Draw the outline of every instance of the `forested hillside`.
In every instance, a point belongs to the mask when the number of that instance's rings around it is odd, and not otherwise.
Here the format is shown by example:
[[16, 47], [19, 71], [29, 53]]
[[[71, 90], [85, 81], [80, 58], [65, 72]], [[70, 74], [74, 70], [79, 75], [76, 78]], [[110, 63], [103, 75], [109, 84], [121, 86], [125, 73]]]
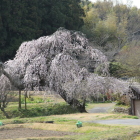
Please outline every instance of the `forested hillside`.
[[91, 3], [90, 1], [86, 0], [82, 2], [82, 6], [85, 12], [86, 16], [82, 19], [84, 19], [83, 33], [84, 31], [90, 39], [97, 45], [104, 47], [107, 45], [110, 45], [111, 42], [112, 47], [115, 45], [119, 47], [123, 47], [121, 46], [128, 41], [130, 41], [134, 39], [136, 39], [135, 36], [140, 30], [140, 9], [135, 8], [137, 7], [132, 7], [128, 5], [124, 5], [119, 3], [115, 5], [114, 4], [112, 0], [101, 2], [99, 1], [95, 3]]
[[84, 32], [88, 37], [94, 46], [95, 47], [97, 47], [103, 51], [107, 55], [109, 60], [111, 61], [110, 66], [110, 71], [112, 75], [113, 76], [117, 77], [128, 76], [140, 76], [139, 64], [140, 58], [139, 59], [140, 49], [140, 17], [140, 11], [137, 7], [133, 7], [130, 5], [126, 5], [119, 3], [113, 4], [115, 3], [111, 0], [105, 1], [98, 1], [94, 3], [92, 3], [88, 0], [82, 0], [81, 4], [85, 12], [84, 22], [84, 26], [82, 28], [82, 32]]
[[1, 32], [0, 41], [0, 60], [3, 61], [10, 59], [14, 57], [16, 51], [22, 42], [25, 41], [35, 39], [41, 36], [48, 35], [52, 34], [54, 32], [60, 27], [64, 27], [68, 29], [75, 30], [79, 30], [82, 25], [83, 25], [83, 21], [82, 17], [84, 16], [84, 12], [82, 8], [81, 8], [79, 4], [80, 0], [27, 0], [0, 0], [0, 34]]
[[[110, 65], [110, 71], [112, 74], [112, 76], [119, 77], [126, 75], [134, 76], [139, 69], [137, 62], [139, 61], [139, 57], [135, 58], [133, 57], [135, 52], [131, 53], [134, 46], [139, 55], [140, 49], [140, 23], [140, 11], [137, 7], [133, 7], [130, 5], [125, 5], [120, 3], [114, 4], [113, 0], [103, 1], [98, 1], [93, 3], [88, 0], [31, 0], [30, 1], [26, 0], [15, 1], [13, 0], [0, 0], [0, 34], [1, 32], [0, 41], [0, 60], [4, 62], [5, 61], [14, 58], [16, 52], [22, 42], [30, 40], [39, 38], [40, 36], [44, 36], [49, 35], [55, 32], [59, 27], [63, 27], [70, 30], [75, 30], [82, 31], [88, 38], [94, 47], [96, 47], [103, 51], [110, 61], [114, 61]], [[129, 56], [129, 60], [134, 60], [134, 62], [127, 63], [128, 58]], [[135, 65], [135, 70], [133, 69]]]

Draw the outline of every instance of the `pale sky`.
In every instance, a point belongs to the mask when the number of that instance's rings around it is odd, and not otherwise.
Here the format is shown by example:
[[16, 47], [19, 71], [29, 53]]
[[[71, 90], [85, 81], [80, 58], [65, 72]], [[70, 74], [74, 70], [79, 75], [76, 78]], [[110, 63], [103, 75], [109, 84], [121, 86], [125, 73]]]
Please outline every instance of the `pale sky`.
[[[126, 4], [130, 4], [128, 5], [132, 4], [132, 6], [138, 6], [136, 7], [140, 8], [140, 0], [119, 0], [120, 2]], [[94, 2], [98, 0], [90, 0], [90, 1]]]

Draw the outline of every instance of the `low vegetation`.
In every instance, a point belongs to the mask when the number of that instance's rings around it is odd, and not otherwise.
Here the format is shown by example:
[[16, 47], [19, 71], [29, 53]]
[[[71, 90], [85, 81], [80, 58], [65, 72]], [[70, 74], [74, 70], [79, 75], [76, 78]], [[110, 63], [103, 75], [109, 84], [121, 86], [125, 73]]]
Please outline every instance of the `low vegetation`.
[[[14, 95], [13, 102], [9, 102], [9, 104], [7, 108], [5, 109], [10, 118], [16, 118], [14, 117], [22, 118], [29, 117], [46, 116], [60, 114], [66, 114], [75, 113], [79, 111], [64, 102], [61, 98], [57, 99], [59, 103], [58, 104], [56, 100], [55, 102], [53, 95], [52, 97], [50, 97], [43, 98], [43, 96], [33, 96], [29, 98], [28, 97], [26, 101], [27, 105], [27, 109], [25, 109], [24, 104], [24, 97], [23, 95], [21, 99], [22, 107], [23, 108], [19, 109], [18, 108], [17, 96]], [[4, 114], [0, 113], [0, 119], [4, 119], [5, 118]]]
[[[50, 140], [48, 139], [55, 140], [64, 140], [68, 139], [75, 140], [88, 140], [92, 139], [99, 140], [103, 139], [106, 140], [133, 140], [140, 135], [140, 127], [138, 126], [134, 126], [112, 125], [104, 125], [100, 124], [90, 123], [90, 121], [97, 120], [118, 119], [135, 119], [135, 117], [130, 115], [123, 114], [107, 113], [79, 113], [64, 102], [63, 100], [59, 99], [58, 98], [59, 102], [55, 102], [54, 98], [50, 97], [46, 100], [50, 102], [43, 103], [44, 99], [39, 96], [33, 96], [31, 97], [33, 102], [27, 102], [27, 110], [25, 110], [23, 104], [22, 105], [22, 109], [20, 110], [17, 109], [17, 104], [16, 99], [14, 102], [10, 102], [8, 108], [7, 106], [6, 110], [9, 114], [10, 117], [11, 115], [11, 119], [5, 119], [1, 111], [0, 114], [0, 120], [4, 125], [0, 127], [0, 129], [10, 129], [22, 127], [23, 128], [28, 128], [45, 130], [58, 131], [73, 132], [77, 135], [59, 137], [37, 138], [28, 138], [25, 140]], [[92, 108], [95, 107], [104, 105], [105, 106], [111, 104], [112, 106], [112, 103], [89, 103], [85, 106], [87, 110]], [[77, 128], [76, 124], [79, 119], [82, 123], [84, 127]], [[39, 103], [36, 103], [38, 99]], [[48, 123], [48, 122], [52, 122], [53, 123]]]
[[[78, 119], [82, 120], [83, 114], [71, 114], [70, 116], [68, 115], [59, 115], [43, 117], [27, 118], [21, 118], [19, 119], [17, 118], [9, 120], [3, 120], [3, 122], [7, 125], [1, 127], [9, 128], [10, 129], [19, 127], [37, 129], [47, 130], [58, 131], [73, 132], [77, 133], [77, 135], [64, 137], [62, 139], [70, 138], [74, 140], [88, 140], [92, 139], [99, 140], [103, 139], [106, 140], [134, 140], [134, 137], [138, 136], [140, 133], [140, 127], [132, 126], [131, 127], [125, 126], [106, 125], [97, 124], [91, 123], [87, 123], [83, 121], [83, 127], [79, 128], [76, 127], [77, 118]], [[91, 115], [89, 114], [84, 114], [85, 118], [84, 119], [88, 118]], [[44, 122], [49, 121], [51, 121], [50, 120], [55, 122], [53, 124], [47, 123]], [[59, 137], [57, 137], [53, 139], [59, 139]], [[98, 114], [93, 114], [96, 115]], [[74, 118], [75, 116], [75, 120]], [[60, 129], [61, 127], [61, 131]]]

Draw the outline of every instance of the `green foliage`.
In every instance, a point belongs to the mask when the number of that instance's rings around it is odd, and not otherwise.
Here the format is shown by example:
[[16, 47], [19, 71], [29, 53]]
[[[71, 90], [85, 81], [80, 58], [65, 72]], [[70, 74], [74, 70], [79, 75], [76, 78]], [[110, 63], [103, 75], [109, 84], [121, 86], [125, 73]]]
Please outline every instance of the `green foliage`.
[[[89, 1], [85, 0], [81, 2], [81, 4], [85, 12], [86, 16], [86, 17], [82, 18], [84, 19], [84, 25], [82, 29], [82, 30], [87, 36], [94, 44], [95, 45], [102, 47], [105, 51], [112, 50], [115, 48], [121, 49], [126, 43], [126, 42], [130, 42], [130, 37], [132, 40], [136, 40], [137, 39], [133, 36], [134, 32], [139, 31], [140, 26], [139, 21], [140, 23], [140, 9], [139, 9], [135, 7], [129, 8], [128, 6], [118, 2], [117, 4], [114, 4], [115, 2], [111, 0], [112, 1], [99, 1], [92, 3]], [[137, 41], [139, 40], [138, 38]]]
[[125, 50], [129, 49], [129, 46], [125, 45], [126, 46], [123, 46], [121, 50], [125, 51]]
[[112, 101], [108, 100], [106, 101], [104, 102], [106, 103], [112, 103]]
[[[15, 108], [9, 108], [11, 109], [7, 111], [7, 112], [11, 118], [19, 117], [20, 118], [30, 117], [45, 116], [51, 115], [66, 114], [74, 113], [78, 112], [78, 110], [74, 108], [73, 108], [69, 105], [65, 103], [61, 103], [59, 104], [53, 104], [38, 106], [35, 105], [37, 104], [34, 104], [26, 110], [25, 109], [21, 109], [19, 110]], [[3, 119], [4, 118], [0, 113], [0, 119]]]
[[119, 98], [116, 103], [117, 106], [124, 107], [125, 106], [126, 107], [124, 102], [122, 102]]
[[130, 42], [132, 43], [128, 45], [130, 46], [126, 48], [128, 49], [124, 49], [124, 47], [120, 52], [116, 58], [117, 61], [123, 65], [123, 67], [127, 68], [126, 69], [126, 73], [125, 71], [126, 75], [128, 75], [130, 77], [136, 77], [138, 76], [139, 78], [140, 74], [139, 59], [140, 53], [140, 49], [139, 45], [140, 46], [139, 42], [133, 41], [134, 42]]
[[109, 71], [111, 75], [111, 76], [116, 77], [118, 78], [123, 77], [127, 75], [129, 71], [125, 66], [118, 62], [110, 62], [109, 67]]
[[13, 120], [13, 124], [19, 124], [24, 123], [22, 120]]
[[1, 32], [0, 41], [0, 60], [4, 61], [14, 56], [20, 44], [24, 41], [35, 39], [41, 36], [48, 35], [52, 34], [55, 31], [60, 27], [64, 27], [68, 29], [75, 30], [79, 30], [83, 24], [83, 21], [81, 17], [84, 15], [84, 11], [82, 9], [79, 4], [81, 0], [66, 0], [68, 1], [62, 0], [23, 0], [19, 1], [11, 0], [0, 0], [1, 5], [0, 12], [0, 34]]
[[139, 117], [135, 116], [130, 116], [126, 115], [128, 116], [122, 116], [122, 118], [128, 118], [135, 119], [139, 119]]
[[[53, 100], [49, 98], [45, 99], [37, 97], [33, 98], [33, 97], [29, 98], [26, 98], [26, 103], [41, 103], [53, 102]], [[22, 96], [21, 101], [22, 105], [23, 104], [25, 103], [25, 98], [26, 97]]]

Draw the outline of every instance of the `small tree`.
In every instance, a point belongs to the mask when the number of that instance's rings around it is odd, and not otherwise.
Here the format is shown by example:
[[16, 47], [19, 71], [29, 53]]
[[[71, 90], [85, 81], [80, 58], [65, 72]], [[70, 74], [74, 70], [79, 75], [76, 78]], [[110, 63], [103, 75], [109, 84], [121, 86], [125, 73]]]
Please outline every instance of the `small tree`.
[[0, 85], [0, 108], [2, 112], [3, 112], [7, 119], [8, 117], [9, 119], [9, 116], [5, 110], [5, 109], [7, 106], [9, 101], [8, 96], [11, 89], [11, 84], [7, 77], [6, 78], [3, 74], [0, 78], [0, 82], [1, 80]]

